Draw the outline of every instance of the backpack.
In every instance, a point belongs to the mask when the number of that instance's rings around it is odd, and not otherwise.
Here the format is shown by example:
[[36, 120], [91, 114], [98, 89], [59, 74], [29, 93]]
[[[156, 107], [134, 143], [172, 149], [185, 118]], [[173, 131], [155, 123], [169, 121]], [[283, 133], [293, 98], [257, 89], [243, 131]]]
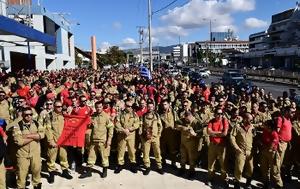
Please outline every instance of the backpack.
[[4, 141], [3, 137], [0, 137], [0, 162], [2, 162], [2, 160], [3, 160], [6, 153], [7, 147]]

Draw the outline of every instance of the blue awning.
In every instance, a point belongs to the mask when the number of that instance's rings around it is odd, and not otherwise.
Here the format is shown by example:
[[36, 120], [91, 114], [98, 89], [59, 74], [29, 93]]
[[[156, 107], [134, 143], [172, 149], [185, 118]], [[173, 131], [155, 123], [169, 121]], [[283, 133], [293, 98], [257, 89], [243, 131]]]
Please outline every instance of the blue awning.
[[55, 37], [48, 34], [46, 34], [35, 29], [29, 27], [14, 20], [1, 15], [0, 16], [0, 33], [8, 35], [14, 35], [25, 38], [29, 41], [34, 42], [39, 42], [49, 46], [56, 46], [56, 41]]

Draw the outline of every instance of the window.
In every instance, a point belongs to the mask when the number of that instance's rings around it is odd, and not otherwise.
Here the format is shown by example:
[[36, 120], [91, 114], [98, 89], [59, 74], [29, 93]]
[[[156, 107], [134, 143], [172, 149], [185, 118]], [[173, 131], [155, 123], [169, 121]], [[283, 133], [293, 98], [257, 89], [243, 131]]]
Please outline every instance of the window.
[[70, 62], [67, 61], [63, 61], [63, 66], [65, 66]]

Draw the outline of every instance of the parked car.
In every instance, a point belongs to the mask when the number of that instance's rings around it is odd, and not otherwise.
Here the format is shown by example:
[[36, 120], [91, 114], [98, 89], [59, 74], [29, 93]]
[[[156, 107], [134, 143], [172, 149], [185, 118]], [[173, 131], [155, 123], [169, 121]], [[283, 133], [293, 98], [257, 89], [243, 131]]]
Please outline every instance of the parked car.
[[[189, 77], [191, 82], [194, 83], [199, 83], [202, 79], [203, 81], [203, 75], [201, 73], [197, 72], [190, 72]], [[208, 73], [203, 72], [206, 74]]]
[[198, 72], [201, 78], [208, 78], [209, 77], [209, 73], [205, 70], [199, 70], [199, 72]]
[[[209, 77], [211, 74], [210, 70], [209, 70], [206, 68], [200, 67], [202, 68], [196, 68], [195, 71], [200, 72], [206, 72]], [[205, 73], [205, 75], [206, 75], [206, 74]]]
[[180, 70], [176, 69], [169, 69], [167, 72], [169, 75], [176, 76], [180, 74]]
[[182, 68], [181, 72], [183, 76], [187, 76], [188, 75], [192, 72], [193, 72], [192, 68], [187, 67], [183, 67], [185, 68]]
[[224, 85], [229, 85], [234, 86], [241, 85], [241, 83], [245, 80], [245, 76], [242, 74], [238, 72], [234, 71], [228, 71], [224, 73], [222, 77], [222, 81]]

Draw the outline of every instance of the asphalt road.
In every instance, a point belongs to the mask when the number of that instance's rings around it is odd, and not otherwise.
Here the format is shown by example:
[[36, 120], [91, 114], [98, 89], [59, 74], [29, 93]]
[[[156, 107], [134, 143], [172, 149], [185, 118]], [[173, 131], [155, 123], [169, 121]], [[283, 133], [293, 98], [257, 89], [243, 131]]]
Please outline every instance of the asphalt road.
[[[271, 92], [275, 98], [276, 97], [281, 96], [284, 91], [288, 91], [288, 93], [290, 89], [296, 89], [296, 93], [299, 94], [300, 94], [300, 92], [299, 88], [290, 85], [278, 84], [274, 83], [262, 82], [253, 81], [253, 85], [258, 86], [260, 88], [264, 88], [266, 92], [266, 93]], [[206, 83], [210, 84], [212, 82], [219, 82], [221, 81], [221, 77], [217, 76], [210, 76], [207, 80], [206, 78]]]

